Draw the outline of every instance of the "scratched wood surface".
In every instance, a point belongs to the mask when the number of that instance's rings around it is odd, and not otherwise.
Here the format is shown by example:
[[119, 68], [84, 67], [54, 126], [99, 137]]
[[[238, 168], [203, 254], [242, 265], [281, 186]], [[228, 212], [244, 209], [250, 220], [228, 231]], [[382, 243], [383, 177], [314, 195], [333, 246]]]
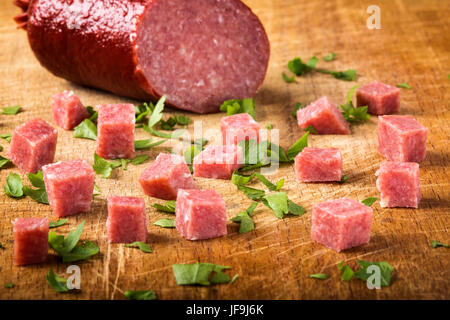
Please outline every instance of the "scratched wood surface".
[[[286, 62], [296, 56], [307, 58], [313, 55], [322, 56], [332, 51], [337, 52], [338, 60], [328, 63], [321, 61], [319, 65], [335, 69], [355, 68], [358, 72], [358, 85], [377, 80], [392, 84], [408, 81], [412, 90], [401, 89], [401, 114], [412, 114], [429, 129], [427, 158], [420, 164], [423, 199], [419, 209], [381, 209], [378, 202], [374, 206], [374, 219], [371, 242], [366, 245], [337, 254], [310, 239], [311, 211], [313, 203], [345, 196], [360, 200], [370, 196], [378, 197], [374, 174], [383, 159], [376, 151], [377, 118], [373, 116], [369, 123], [353, 127], [350, 136], [312, 136], [308, 142], [314, 147], [340, 147], [343, 153], [344, 169], [349, 178], [346, 184], [303, 184], [295, 181], [292, 165], [282, 166], [271, 179], [286, 178], [285, 189], [289, 197], [307, 209], [305, 216], [280, 220], [260, 204], [255, 217], [256, 231], [241, 235], [237, 233], [238, 226], [229, 221], [227, 237], [205, 241], [190, 242], [182, 239], [175, 229], [165, 229], [152, 225], [157, 219], [170, 216], [156, 212], [150, 205], [161, 201], [146, 197], [149, 233], [148, 242], [155, 252], [148, 254], [106, 242], [106, 197], [111, 194], [144, 196], [136, 179], [148, 164], [129, 166], [127, 171], [116, 169], [111, 179], [95, 178], [102, 193], [93, 203], [91, 211], [69, 218], [69, 224], [56, 230], [63, 235], [85, 219], [86, 225], [82, 239], [95, 241], [100, 246], [100, 255], [80, 264], [82, 275], [82, 289], [80, 293], [58, 294], [46, 284], [45, 276], [50, 268], [63, 276], [67, 266], [51, 252], [47, 263], [17, 268], [12, 264], [13, 244], [12, 219], [19, 217], [47, 217], [56, 221], [49, 206], [38, 204], [28, 198], [16, 200], [0, 194], [0, 241], [4, 247], [0, 252], [0, 299], [122, 299], [125, 290], [153, 289], [161, 299], [450, 299], [450, 259], [448, 248], [431, 249], [430, 240], [450, 241], [450, 170], [449, 166], [450, 110], [450, 31], [450, 1], [375, 1], [381, 8], [381, 30], [369, 30], [366, 26], [367, 8], [374, 1], [353, 1], [247, 0], [247, 4], [258, 14], [268, 33], [271, 44], [271, 57], [267, 77], [255, 98], [257, 105], [257, 119], [263, 125], [270, 123], [280, 130], [280, 144], [287, 148], [302, 135], [290, 113], [297, 100], [308, 103], [326, 94], [337, 104], [344, 102], [346, 93], [355, 83], [340, 81], [326, 75], [312, 74], [297, 79], [297, 83], [287, 84], [281, 80], [281, 72], [286, 70]], [[50, 103], [52, 94], [67, 89], [73, 89], [85, 104], [116, 103], [130, 100], [78, 86], [53, 76], [39, 65], [29, 48], [25, 32], [16, 29], [11, 17], [19, 11], [8, 1], [0, 1], [0, 106], [21, 105], [24, 111], [15, 116], [0, 115], [0, 133], [11, 133], [16, 126], [36, 116], [51, 121]], [[236, 283], [207, 287], [183, 287], [176, 284], [170, 266], [176, 263], [193, 263], [197, 261], [230, 265], [229, 275], [240, 274]], [[355, 268], [357, 259], [388, 261], [395, 269], [392, 286], [370, 291], [362, 281], [354, 280], [348, 283], [341, 281], [336, 266], [342, 259]], [[57, 161], [82, 157], [92, 164], [95, 145], [93, 141], [73, 138], [71, 132], [58, 129]], [[228, 219], [252, 203], [228, 181], [195, 179], [201, 188], [214, 188], [226, 199]], [[220, 114], [202, 116], [189, 114], [195, 120], [203, 120], [203, 130], [218, 128]], [[170, 143], [146, 152], [153, 160], [159, 152], [169, 150]], [[331, 277], [324, 281], [309, 279], [310, 273], [328, 273]], [[1, 186], [10, 172], [18, 172], [17, 168], [9, 167], [0, 171]], [[16, 284], [13, 289], [2, 288], [7, 281]], [[137, 138], [146, 138], [147, 134], [138, 128]], [[1, 140], [4, 156], [8, 148], [8, 142]]]

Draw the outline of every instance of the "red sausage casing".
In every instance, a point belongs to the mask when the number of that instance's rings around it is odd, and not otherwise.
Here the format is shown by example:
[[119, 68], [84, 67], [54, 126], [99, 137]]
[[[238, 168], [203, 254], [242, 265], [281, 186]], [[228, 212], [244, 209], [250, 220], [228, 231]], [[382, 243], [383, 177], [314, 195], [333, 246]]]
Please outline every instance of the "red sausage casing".
[[19, 26], [27, 30], [30, 46], [41, 64], [55, 75], [80, 84], [106, 90], [116, 94], [143, 100], [156, 100], [163, 94], [167, 95], [167, 102], [174, 107], [200, 113], [217, 112], [222, 102], [229, 99], [240, 99], [252, 96], [263, 82], [267, 68], [270, 50], [267, 36], [261, 23], [248, 7], [239, 0], [16, 0], [15, 4], [25, 12], [15, 18]]

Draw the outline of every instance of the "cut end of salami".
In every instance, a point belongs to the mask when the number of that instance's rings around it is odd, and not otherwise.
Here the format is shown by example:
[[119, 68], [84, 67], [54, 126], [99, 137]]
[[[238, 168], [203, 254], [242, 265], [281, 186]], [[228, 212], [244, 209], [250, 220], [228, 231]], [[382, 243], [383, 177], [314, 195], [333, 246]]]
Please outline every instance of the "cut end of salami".
[[226, 100], [252, 97], [263, 82], [267, 69], [270, 51], [269, 43], [265, 30], [255, 14], [239, 0], [126, 0], [86, 0], [82, 1], [54, 0], [33, 0], [29, 4], [24, 0], [18, 0], [16, 5], [26, 9], [26, 14], [15, 18], [27, 31], [30, 45], [40, 63], [55, 75], [82, 85], [98, 88], [123, 96], [155, 102], [163, 95], [167, 95], [167, 103], [174, 107], [199, 113], [218, 112], [221, 104]]
[[202, 0], [194, 1], [176, 0], [174, 1], [160, 1], [148, 6], [138, 26], [136, 44], [136, 51], [138, 66], [150, 85], [157, 94], [166, 94], [168, 103], [180, 108], [200, 113], [217, 112], [223, 101], [230, 99], [240, 99], [253, 96], [264, 79], [269, 57], [269, 43], [263, 27], [258, 19], [247, 6], [238, 0]]

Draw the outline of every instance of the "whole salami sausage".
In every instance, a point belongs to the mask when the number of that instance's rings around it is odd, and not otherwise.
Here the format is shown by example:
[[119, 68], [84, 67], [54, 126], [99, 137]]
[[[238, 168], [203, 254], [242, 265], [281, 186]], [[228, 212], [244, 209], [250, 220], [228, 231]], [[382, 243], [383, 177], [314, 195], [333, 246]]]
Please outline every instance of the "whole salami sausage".
[[143, 100], [157, 100], [162, 94], [167, 94], [167, 102], [174, 107], [200, 113], [217, 112], [222, 102], [227, 99], [252, 97], [263, 81], [266, 73], [270, 50], [268, 38], [262, 25], [255, 14], [239, 0], [17, 0], [13, 2], [22, 9], [23, 13], [15, 17], [19, 27], [26, 29], [31, 48], [42, 65], [56, 75], [76, 83], [106, 90], [116, 94]]

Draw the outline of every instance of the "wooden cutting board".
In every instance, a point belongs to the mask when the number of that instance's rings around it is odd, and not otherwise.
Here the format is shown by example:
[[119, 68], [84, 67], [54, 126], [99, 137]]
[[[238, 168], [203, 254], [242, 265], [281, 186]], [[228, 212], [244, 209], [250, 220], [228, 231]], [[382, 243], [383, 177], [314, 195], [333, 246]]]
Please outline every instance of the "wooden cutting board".
[[[450, 2], [437, 0], [406, 1], [376, 1], [381, 10], [381, 30], [369, 30], [366, 25], [368, 1], [354, 1], [246, 0], [248, 4], [262, 20], [271, 41], [271, 58], [267, 76], [255, 99], [257, 106], [256, 118], [264, 126], [269, 123], [280, 130], [280, 143], [286, 149], [303, 134], [290, 114], [296, 101], [308, 103], [326, 94], [337, 104], [344, 103], [347, 92], [356, 82], [339, 81], [327, 75], [313, 73], [297, 79], [297, 83], [287, 84], [281, 79], [281, 72], [286, 70], [287, 61], [298, 55], [306, 59], [313, 55], [323, 56], [332, 51], [337, 53], [337, 60], [332, 62], [320, 61], [320, 66], [338, 70], [357, 69], [359, 76], [356, 83], [365, 84], [376, 79], [393, 85], [407, 80], [412, 90], [401, 89], [401, 114], [411, 114], [429, 129], [427, 158], [420, 164], [423, 199], [419, 209], [381, 209], [378, 202], [374, 206], [374, 221], [370, 243], [338, 254], [311, 240], [310, 233], [312, 204], [345, 196], [359, 200], [378, 195], [375, 185], [375, 172], [384, 159], [376, 152], [377, 118], [373, 116], [369, 123], [353, 127], [351, 136], [313, 136], [308, 140], [311, 147], [341, 147], [348, 182], [344, 184], [305, 184], [296, 182], [291, 165], [283, 165], [270, 180], [286, 179], [285, 190], [290, 198], [308, 209], [304, 216], [279, 220], [266, 208], [261, 205], [256, 209], [256, 230], [242, 235], [237, 234], [238, 225], [228, 222], [228, 236], [212, 240], [191, 242], [182, 239], [175, 229], [165, 229], [152, 225], [157, 219], [173, 217], [155, 211], [150, 205], [161, 201], [146, 196], [149, 236], [148, 242], [155, 252], [148, 254], [105, 241], [106, 197], [111, 194], [144, 196], [136, 179], [148, 164], [129, 166], [127, 171], [116, 169], [111, 179], [95, 178], [102, 195], [94, 200], [91, 212], [69, 218], [69, 224], [56, 230], [63, 235], [86, 219], [86, 225], [82, 239], [94, 241], [100, 246], [100, 254], [85, 262], [79, 263], [82, 275], [82, 289], [80, 293], [59, 294], [47, 285], [45, 277], [50, 268], [63, 276], [67, 267], [52, 252], [45, 264], [22, 267], [13, 267], [13, 235], [11, 221], [18, 217], [48, 217], [54, 221], [50, 206], [42, 205], [27, 198], [16, 200], [0, 194], [0, 241], [4, 247], [0, 252], [0, 299], [122, 299], [125, 290], [153, 289], [161, 299], [450, 299], [450, 250], [443, 248], [431, 249], [431, 239], [450, 243], [450, 161], [449, 157], [450, 119], [450, 19]], [[0, 106], [22, 105], [24, 111], [15, 116], [0, 115], [0, 133], [11, 133], [16, 126], [37, 116], [51, 122], [51, 95], [65, 89], [73, 89], [85, 104], [136, 102], [98, 91], [81, 87], [55, 77], [40, 66], [29, 48], [25, 31], [16, 30], [12, 17], [19, 11], [7, 0], [0, 3]], [[183, 287], [176, 284], [171, 268], [174, 263], [193, 263], [198, 261], [231, 266], [230, 275], [240, 274], [236, 283], [207, 287]], [[336, 266], [342, 260], [355, 269], [357, 258], [372, 261], [388, 261], [395, 269], [392, 286], [370, 291], [362, 280], [342, 281]], [[58, 129], [57, 161], [83, 158], [92, 164], [95, 145], [93, 141], [73, 138], [72, 132]], [[230, 181], [195, 179], [200, 187], [216, 189], [226, 200], [229, 219], [252, 203]], [[216, 129], [223, 114], [203, 115], [187, 114], [194, 120], [203, 120], [203, 130]], [[170, 150], [170, 143], [145, 152], [153, 160], [159, 152]], [[19, 172], [14, 166], [0, 171], [1, 186], [10, 172]], [[327, 273], [331, 277], [323, 281], [308, 278], [311, 273]], [[136, 136], [141, 139], [149, 136], [139, 128]], [[13, 289], [2, 288], [7, 281], [16, 284]], [[6, 155], [8, 142], [0, 140], [4, 150], [1, 154]]]

